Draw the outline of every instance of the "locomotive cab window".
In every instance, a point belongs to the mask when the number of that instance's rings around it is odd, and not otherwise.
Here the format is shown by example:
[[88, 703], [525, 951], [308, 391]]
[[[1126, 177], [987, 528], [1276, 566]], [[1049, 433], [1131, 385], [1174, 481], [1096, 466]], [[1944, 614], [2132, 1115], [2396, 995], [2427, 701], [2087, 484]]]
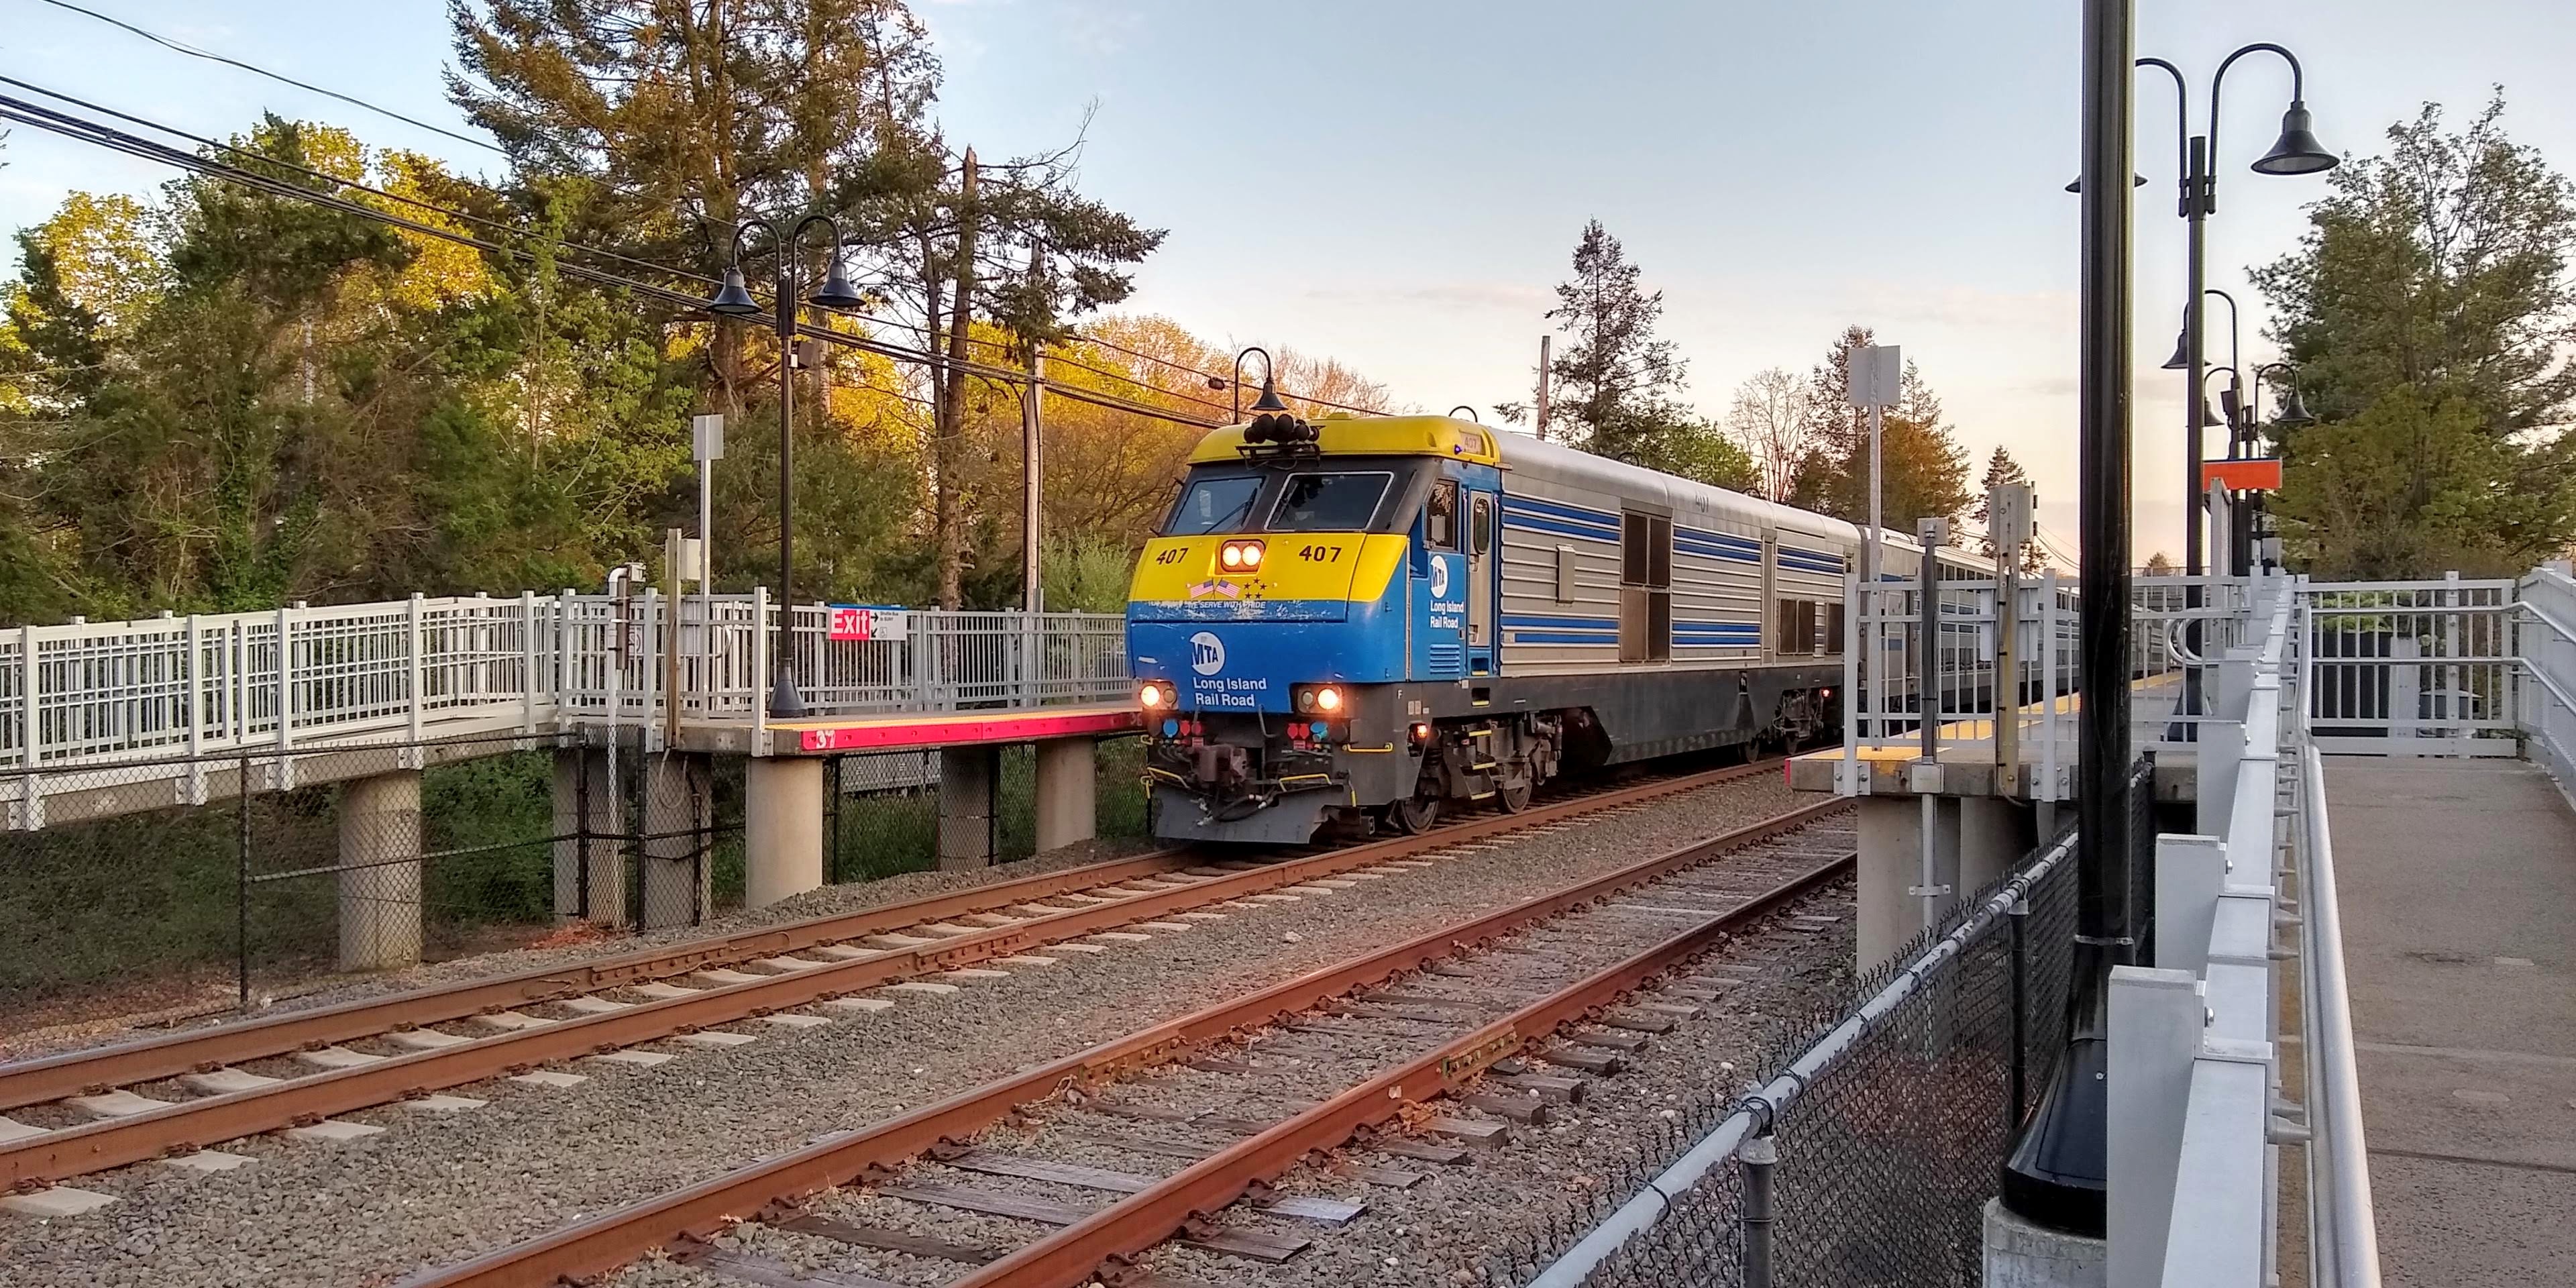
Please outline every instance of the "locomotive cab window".
[[1392, 474], [1381, 472], [1351, 472], [1347, 473], [1300, 473], [1289, 476], [1270, 514], [1267, 530], [1278, 532], [1364, 530], [1370, 527], [1393, 478]]
[[1424, 514], [1425, 548], [1451, 551], [1457, 548], [1459, 484], [1455, 480], [1443, 479], [1435, 482], [1426, 500]]
[[1243, 531], [1246, 527], [1263, 480], [1256, 476], [1223, 476], [1192, 479], [1166, 525], [1164, 536], [1188, 536]]

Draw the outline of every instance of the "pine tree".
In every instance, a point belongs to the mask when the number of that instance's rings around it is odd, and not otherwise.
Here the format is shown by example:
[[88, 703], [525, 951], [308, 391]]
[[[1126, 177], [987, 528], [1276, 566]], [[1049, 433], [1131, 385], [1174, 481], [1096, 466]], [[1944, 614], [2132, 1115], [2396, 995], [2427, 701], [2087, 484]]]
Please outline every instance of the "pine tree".
[[1662, 309], [1662, 293], [1644, 291], [1639, 267], [1628, 260], [1621, 244], [1596, 218], [1587, 222], [1572, 257], [1573, 277], [1556, 286], [1559, 304], [1546, 314], [1572, 340], [1551, 363], [1556, 411], [1583, 430], [1582, 448], [1598, 454], [1636, 463], [1655, 453], [1658, 440], [1685, 432], [1692, 419], [1678, 401], [1687, 369], [1674, 344], [1653, 334]]
[[[2025, 470], [2002, 445], [1997, 445], [1992, 451], [1980, 482], [1972, 519], [1988, 530], [1981, 540], [1981, 551], [1990, 558], [1997, 558], [1998, 550], [1991, 531], [1993, 519], [1990, 500], [1994, 488], [2006, 485], [2029, 485], [2031, 481]], [[2025, 543], [2021, 551], [2021, 565], [2023, 571], [2037, 571], [2044, 567], [2044, 555], [2035, 539]]]
[[[1790, 503], [1865, 525], [1870, 513], [1868, 413], [1848, 402], [1848, 373], [1852, 351], [1875, 343], [1873, 330], [1855, 324], [1839, 335], [1808, 377], [1806, 449], [1789, 490]], [[1881, 435], [1883, 447], [1881, 514], [1888, 529], [1908, 533], [1918, 518], [1936, 516], [1955, 521], [1969, 504], [1966, 455], [1943, 420], [1943, 407], [1913, 361], [1905, 362], [1897, 406], [1883, 413]]]

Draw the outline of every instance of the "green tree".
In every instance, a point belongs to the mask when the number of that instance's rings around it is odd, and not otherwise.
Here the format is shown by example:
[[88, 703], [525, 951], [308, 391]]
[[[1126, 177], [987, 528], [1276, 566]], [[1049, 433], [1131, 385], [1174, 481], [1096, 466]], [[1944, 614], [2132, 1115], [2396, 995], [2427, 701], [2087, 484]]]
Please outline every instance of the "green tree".
[[[1871, 328], [1848, 326], [1811, 371], [1805, 407], [1811, 419], [1805, 438], [1806, 446], [1790, 488], [1789, 503], [1865, 525], [1870, 515], [1870, 438], [1867, 413], [1848, 402], [1848, 372], [1852, 352], [1875, 342]], [[1909, 533], [1918, 518], [1938, 516], [1955, 522], [1969, 505], [1966, 454], [1945, 422], [1941, 403], [1910, 359], [1903, 369], [1898, 405], [1882, 416], [1881, 515], [1889, 529]]]
[[2315, 425], [2298, 436], [2300, 469], [2288, 472], [2275, 506], [2287, 545], [2312, 575], [2330, 579], [2386, 579], [2416, 577], [2454, 570], [2473, 576], [2513, 576], [2556, 550], [2533, 543], [2532, 534], [2567, 530], [2576, 520], [2576, 492], [2514, 489], [2507, 484], [2519, 455], [2513, 444], [2490, 431], [2488, 408], [2459, 394], [2433, 401], [2410, 385], [2382, 392], [2369, 408], [2347, 420]]
[[[1662, 450], [1657, 440], [1687, 433], [1694, 420], [1678, 401], [1687, 370], [1672, 341], [1655, 337], [1663, 294], [1643, 289], [1640, 268], [1626, 258], [1623, 245], [1596, 218], [1586, 223], [1572, 257], [1573, 276], [1555, 287], [1559, 304], [1545, 313], [1571, 341], [1550, 363], [1555, 413], [1581, 428], [1580, 446], [1597, 454], [1638, 463]], [[1517, 422], [1528, 413], [1520, 403], [1501, 406], [1505, 418]]]
[[[2288, 533], [2290, 553], [2319, 575], [2416, 576], [2456, 569], [2514, 567], [2563, 550], [2576, 535], [2576, 449], [2560, 433], [2576, 400], [2576, 287], [2567, 270], [2576, 245], [2576, 192], [2536, 151], [2505, 134], [2500, 90], [2464, 131], [2445, 130], [2443, 109], [2433, 104], [2388, 130], [2388, 151], [2338, 167], [2297, 251], [2254, 273], [2277, 310], [2271, 333], [2283, 346], [2318, 424], [2279, 434], [2285, 465], [2284, 509], [2301, 516]], [[2463, 428], [2490, 441], [2475, 450], [2455, 438]], [[2349, 499], [2330, 496], [2328, 483], [2363, 489]], [[2367, 522], [2372, 531], [2339, 531], [2350, 522]]]
[[1720, 488], [1758, 494], [1761, 486], [1760, 469], [1745, 448], [1718, 426], [1704, 422], [1685, 422], [1671, 425], [1646, 440], [1638, 454], [1637, 464]]

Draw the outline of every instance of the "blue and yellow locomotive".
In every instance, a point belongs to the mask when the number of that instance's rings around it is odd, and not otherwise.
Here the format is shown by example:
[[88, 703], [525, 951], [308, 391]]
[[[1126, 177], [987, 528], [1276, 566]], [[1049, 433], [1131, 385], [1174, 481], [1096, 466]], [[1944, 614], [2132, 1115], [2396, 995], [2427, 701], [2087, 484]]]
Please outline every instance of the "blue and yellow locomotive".
[[1801, 739], [1831, 724], [1843, 666], [1843, 579], [1862, 532], [1837, 520], [1444, 416], [1332, 416], [1310, 424], [1281, 412], [1213, 431], [1195, 448], [1177, 502], [1139, 559], [1127, 612], [1128, 650], [1145, 716], [1158, 834], [1170, 838], [1301, 844], [1328, 823], [1420, 831], [1448, 804], [1491, 801], [1518, 811], [1538, 785], [1567, 770], [1711, 747]]

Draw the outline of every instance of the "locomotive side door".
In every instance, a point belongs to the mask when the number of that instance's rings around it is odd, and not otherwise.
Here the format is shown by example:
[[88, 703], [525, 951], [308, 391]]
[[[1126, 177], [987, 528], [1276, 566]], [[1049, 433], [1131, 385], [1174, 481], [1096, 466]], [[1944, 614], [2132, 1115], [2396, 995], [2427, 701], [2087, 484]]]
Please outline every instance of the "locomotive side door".
[[1471, 672], [1491, 674], [1495, 671], [1495, 630], [1498, 556], [1495, 493], [1483, 491], [1471, 492], [1468, 528], [1468, 645]]

